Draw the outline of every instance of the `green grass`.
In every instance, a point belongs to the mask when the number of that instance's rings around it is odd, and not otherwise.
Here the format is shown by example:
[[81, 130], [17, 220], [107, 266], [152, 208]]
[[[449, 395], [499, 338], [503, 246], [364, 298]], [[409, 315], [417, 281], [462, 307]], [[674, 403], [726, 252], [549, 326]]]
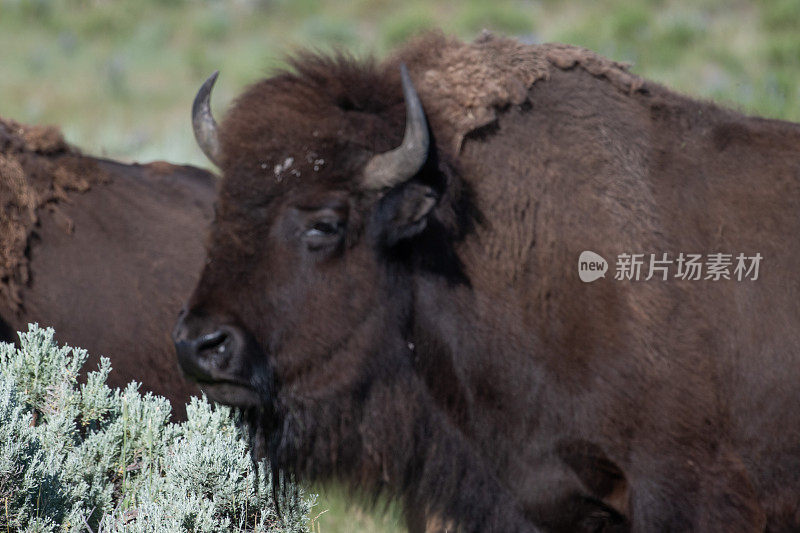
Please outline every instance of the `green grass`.
[[[735, 0], [572, 0], [498, 0], [398, 1], [390, 0], [235, 0], [0, 0], [0, 115], [31, 123], [58, 123], [69, 140], [90, 153], [130, 160], [162, 159], [208, 166], [192, 137], [188, 112], [197, 87], [215, 68], [222, 71], [213, 99], [218, 116], [242, 88], [281, 64], [284, 55], [307, 45], [324, 50], [342, 46], [359, 54], [374, 53], [382, 55], [422, 29], [436, 27], [469, 40], [484, 28], [540, 42], [557, 41], [586, 46], [616, 60], [634, 62], [634, 72], [695, 96], [714, 99], [749, 113], [800, 121], [800, 0], [747, 1]], [[365, 512], [357, 504], [347, 509], [340, 491], [323, 492], [314, 527], [323, 533], [343, 531], [398, 531], [398, 514], [394, 506], [384, 515]]]
[[342, 488], [334, 486], [315, 488], [311, 491], [319, 494], [318, 504], [314, 509], [310, 518], [310, 528], [313, 533], [332, 533], [336, 532], [347, 533], [398, 533], [405, 532], [400, 510], [396, 504], [388, 504], [382, 500], [373, 505], [361, 503], [357, 498], [353, 501]]
[[437, 27], [470, 40], [483, 28], [542, 41], [560, 41], [590, 47], [614, 59], [633, 62], [635, 72], [693, 95], [715, 99], [750, 113], [800, 121], [800, 0], [781, 0], [756, 2], [712, 0], [649, 0], [633, 3], [623, 0], [580, 0], [569, 2], [511, 0], [388, 1], [252, 0], [225, 1], [137, 0], [0, 0], [0, 114], [26, 122], [61, 124], [69, 140], [92, 153], [137, 160], [161, 159], [207, 165], [194, 144], [187, 116], [193, 93], [205, 77], [217, 67], [223, 72], [214, 96], [218, 114], [243, 87], [280, 65], [285, 54], [309, 45], [323, 50], [341, 46], [361, 54], [372, 52], [382, 55], [422, 29]]

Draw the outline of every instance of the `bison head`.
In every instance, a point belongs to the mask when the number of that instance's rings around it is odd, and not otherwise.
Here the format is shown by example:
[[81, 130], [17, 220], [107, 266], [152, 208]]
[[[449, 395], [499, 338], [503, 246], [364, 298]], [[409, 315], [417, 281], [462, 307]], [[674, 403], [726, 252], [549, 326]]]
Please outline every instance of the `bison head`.
[[297, 71], [261, 81], [241, 96], [218, 128], [210, 114], [209, 97], [216, 74], [199, 90], [192, 113], [196, 137], [203, 150], [223, 171], [214, 223], [209, 240], [207, 261], [199, 282], [174, 331], [180, 366], [214, 400], [243, 407], [261, 436], [257, 444], [278, 463], [292, 462], [316, 475], [326, 468], [348, 467], [343, 454], [367, 455], [368, 439], [358, 430], [368, 424], [372, 431], [384, 431], [369, 416], [382, 417], [391, 431], [391, 418], [386, 422], [387, 409], [394, 404], [397, 417], [412, 416], [396, 396], [413, 376], [414, 347], [409, 331], [412, 326], [414, 277], [418, 271], [446, 270], [449, 277], [457, 275], [457, 264], [441, 260], [442, 252], [456, 236], [455, 210], [442, 208], [443, 195], [455, 173], [436, 154], [420, 100], [404, 65], [384, 70], [352, 66], [347, 60], [308, 59], [295, 65]]

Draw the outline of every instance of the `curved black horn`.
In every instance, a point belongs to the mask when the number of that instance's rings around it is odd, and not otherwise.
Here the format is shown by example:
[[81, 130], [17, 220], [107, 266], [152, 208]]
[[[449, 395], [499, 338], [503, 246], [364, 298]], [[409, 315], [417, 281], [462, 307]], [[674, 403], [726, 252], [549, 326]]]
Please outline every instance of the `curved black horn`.
[[369, 189], [380, 189], [394, 186], [407, 180], [415, 175], [427, 160], [430, 140], [427, 123], [423, 108], [405, 65], [401, 64], [400, 69], [407, 114], [405, 134], [401, 145], [391, 151], [373, 156], [366, 166], [364, 172], [364, 186]]
[[203, 152], [215, 165], [219, 166], [220, 156], [220, 146], [217, 129], [217, 124], [211, 112], [210, 105], [210, 95], [219, 73], [219, 71], [215, 71], [203, 84], [198, 91], [194, 100], [192, 108], [192, 122], [194, 134], [197, 142]]

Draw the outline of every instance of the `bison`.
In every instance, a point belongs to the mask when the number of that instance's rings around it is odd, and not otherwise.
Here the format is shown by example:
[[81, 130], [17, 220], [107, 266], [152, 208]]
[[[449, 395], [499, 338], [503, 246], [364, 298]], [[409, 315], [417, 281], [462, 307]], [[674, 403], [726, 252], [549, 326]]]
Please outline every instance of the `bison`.
[[[752, 117], [682, 95], [632, 74], [626, 66], [581, 48], [558, 44], [530, 45], [487, 34], [468, 44], [436, 34], [414, 40], [383, 62], [301, 53], [282, 71], [253, 85], [237, 99], [218, 126], [210, 114], [209, 97], [216, 75], [203, 84], [194, 103], [194, 125], [198, 142], [223, 173], [204, 269], [173, 333], [180, 364], [213, 399], [242, 408], [256, 454], [269, 456], [275, 469], [310, 480], [338, 480], [367, 493], [383, 492], [402, 501], [412, 526], [432, 517], [461, 531], [796, 531], [800, 526], [800, 224], [800, 124]], [[764, 261], [742, 281], [710, 264], [698, 280], [675, 272], [690, 254], [726, 258], [741, 252]], [[579, 278], [578, 259], [587, 250], [613, 263], [606, 277], [587, 284]], [[674, 270], [630, 276], [624, 263], [648, 253]]]
[[189, 295], [203, 260], [203, 229], [211, 219], [215, 180], [212, 174], [202, 169], [159, 162], [143, 165], [132, 165], [84, 156], [66, 144], [55, 128], [23, 126], [12, 121], [0, 121], [0, 322], [0, 340], [13, 341], [17, 330], [24, 330], [31, 321], [54, 327], [59, 341], [89, 349], [92, 367], [100, 354], [111, 357], [113, 368], [108, 383], [121, 387], [135, 378], [145, 389], [169, 398], [176, 418], [185, 418], [185, 401], [198, 389], [184, 380], [175, 362], [170, 329], [184, 299]]

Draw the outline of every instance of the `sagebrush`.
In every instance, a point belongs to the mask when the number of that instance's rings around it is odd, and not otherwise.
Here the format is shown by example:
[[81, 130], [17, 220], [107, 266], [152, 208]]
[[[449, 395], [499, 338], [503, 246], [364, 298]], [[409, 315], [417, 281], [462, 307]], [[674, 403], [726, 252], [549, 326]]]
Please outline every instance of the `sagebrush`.
[[296, 486], [278, 492], [279, 515], [272, 499], [270, 468], [252, 461], [245, 440], [235, 424], [231, 410], [194, 397], [187, 407], [187, 421], [178, 425], [169, 422], [171, 408], [167, 400], [149, 393], [142, 395], [134, 381], [123, 390], [109, 388], [105, 383], [112, 366], [107, 358], [79, 384], [78, 374], [88, 355], [85, 350], [55, 344], [53, 330], [31, 325], [27, 333], [20, 333], [20, 348], [0, 342], [0, 531], [55, 531], [132, 532], [227, 531], [293, 532], [308, 531], [307, 516], [316, 498]]

